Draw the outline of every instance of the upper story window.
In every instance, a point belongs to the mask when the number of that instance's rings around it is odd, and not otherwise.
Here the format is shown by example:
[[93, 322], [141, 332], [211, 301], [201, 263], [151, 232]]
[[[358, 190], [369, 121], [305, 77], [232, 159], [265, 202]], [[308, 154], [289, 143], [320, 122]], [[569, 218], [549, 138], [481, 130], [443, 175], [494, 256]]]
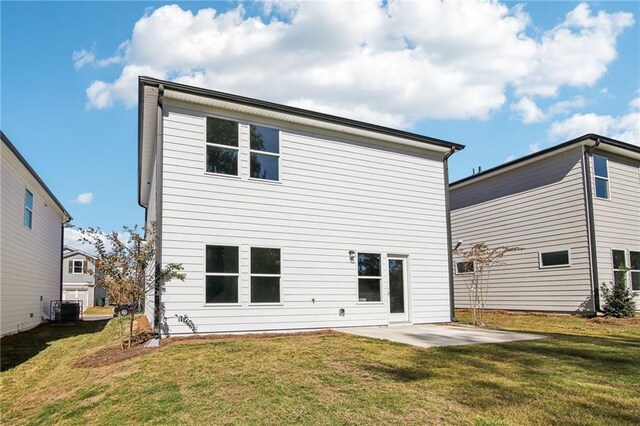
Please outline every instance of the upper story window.
[[261, 248], [251, 247], [251, 290], [250, 294], [251, 303], [280, 303], [281, 256], [281, 250], [278, 248]]
[[239, 131], [238, 122], [212, 117], [207, 117], [206, 122], [206, 172], [213, 173], [238, 176], [239, 145]]
[[24, 210], [24, 221], [23, 219], [24, 226], [30, 229], [32, 228], [33, 216], [33, 194], [27, 189], [25, 189]]
[[206, 277], [205, 290], [205, 302], [214, 304], [229, 303], [238, 303], [239, 258], [239, 248], [232, 246], [206, 246], [206, 262], [205, 273]]
[[85, 264], [84, 260], [80, 260], [76, 259], [70, 261], [69, 269], [72, 274], [83, 274], [85, 270]]
[[255, 125], [250, 125], [250, 177], [253, 178], [277, 181], [279, 180], [279, 130], [272, 128]]
[[619, 282], [626, 283], [626, 274], [627, 270], [626, 263], [626, 255], [625, 250], [617, 250], [613, 249], [612, 252], [613, 273], [614, 277], [614, 282], [618, 283]]
[[630, 263], [631, 285], [631, 289], [635, 292], [640, 292], [640, 251], [630, 251]]
[[595, 155], [593, 156], [594, 166], [595, 192], [597, 198], [608, 199], [610, 198], [608, 164], [608, 159], [605, 157]]
[[381, 255], [374, 253], [358, 253], [358, 302], [381, 302]]
[[568, 250], [559, 250], [561, 251], [544, 252], [540, 252], [539, 257], [539, 267], [542, 268], [563, 267], [570, 266], [570, 255]]

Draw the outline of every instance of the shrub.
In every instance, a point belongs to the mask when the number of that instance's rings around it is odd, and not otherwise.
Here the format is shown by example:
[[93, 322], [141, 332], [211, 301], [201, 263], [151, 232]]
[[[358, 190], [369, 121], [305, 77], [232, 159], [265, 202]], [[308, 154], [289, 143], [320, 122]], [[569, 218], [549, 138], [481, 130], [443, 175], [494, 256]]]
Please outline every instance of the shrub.
[[633, 292], [629, 289], [624, 280], [618, 280], [608, 286], [604, 282], [601, 287], [604, 300], [603, 312], [605, 316], [619, 318], [634, 317], [636, 308]]

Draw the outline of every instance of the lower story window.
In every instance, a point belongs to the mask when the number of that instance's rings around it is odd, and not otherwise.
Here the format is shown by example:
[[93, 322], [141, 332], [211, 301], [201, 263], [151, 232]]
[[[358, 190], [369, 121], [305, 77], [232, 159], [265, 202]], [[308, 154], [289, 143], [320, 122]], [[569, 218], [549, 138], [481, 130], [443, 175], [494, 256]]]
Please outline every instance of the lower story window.
[[459, 274], [471, 273], [474, 272], [474, 265], [473, 261], [465, 261], [463, 262], [457, 262], [456, 265], [456, 273]]
[[251, 303], [280, 303], [281, 254], [280, 248], [263, 248], [251, 247]]
[[640, 292], [640, 251], [630, 251], [630, 263], [631, 285], [631, 289], [636, 292]]
[[205, 299], [206, 303], [216, 304], [231, 303], [238, 303], [239, 256], [238, 247], [230, 246], [208, 246], [206, 248], [206, 282]]
[[613, 274], [615, 283], [626, 283], [626, 271], [627, 273], [625, 250], [612, 250]]
[[561, 267], [570, 266], [570, 258], [568, 250], [559, 250], [561, 251], [540, 252], [539, 257], [539, 264], [540, 268]]
[[381, 302], [381, 255], [374, 253], [358, 253], [358, 302]]

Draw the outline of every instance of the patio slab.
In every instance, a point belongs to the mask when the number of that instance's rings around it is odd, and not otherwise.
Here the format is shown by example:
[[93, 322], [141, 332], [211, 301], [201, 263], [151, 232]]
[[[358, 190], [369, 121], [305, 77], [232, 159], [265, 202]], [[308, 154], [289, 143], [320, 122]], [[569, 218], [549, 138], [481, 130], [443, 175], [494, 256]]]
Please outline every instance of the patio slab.
[[334, 330], [358, 336], [380, 339], [422, 347], [431, 347], [491, 343], [499, 343], [547, 338], [543, 335], [505, 331], [481, 329], [469, 326], [430, 324], [422, 325], [408, 325], [341, 328]]

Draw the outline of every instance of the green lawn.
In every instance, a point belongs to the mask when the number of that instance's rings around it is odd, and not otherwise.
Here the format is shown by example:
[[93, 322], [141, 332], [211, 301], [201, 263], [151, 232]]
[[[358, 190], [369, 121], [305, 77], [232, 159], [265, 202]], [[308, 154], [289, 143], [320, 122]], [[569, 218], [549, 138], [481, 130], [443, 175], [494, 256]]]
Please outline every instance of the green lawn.
[[114, 311], [113, 312], [114, 307], [112, 306], [105, 306], [103, 307], [95, 306], [93, 307], [88, 307], [84, 312], [84, 316], [96, 316], [109, 315], [113, 315]]
[[[325, 334], [175, 343], [116, 364], [94, 368], [71, 368], [72, 362], [92, 351], [116, 341], [115, 320], [71, 326], [49, 326], [23, 336], [4, 339], [2, 343], [2, 380], [1, 410], [3, 424], [134, 424], [143, 423], [172, 424], [235, 423], [292, 424], [390, 424], [394, 423], [503, 424], [640, 424], [640, 324], [637, 320], [618, 324], [599, 323], [581, 318], [488, 314], [489, 327], [548, 334], [550, 339], [510, 343], [423, 349], [337, 333]], [[459, 317], [465, 321], [469, 315], [460, 312]]]

